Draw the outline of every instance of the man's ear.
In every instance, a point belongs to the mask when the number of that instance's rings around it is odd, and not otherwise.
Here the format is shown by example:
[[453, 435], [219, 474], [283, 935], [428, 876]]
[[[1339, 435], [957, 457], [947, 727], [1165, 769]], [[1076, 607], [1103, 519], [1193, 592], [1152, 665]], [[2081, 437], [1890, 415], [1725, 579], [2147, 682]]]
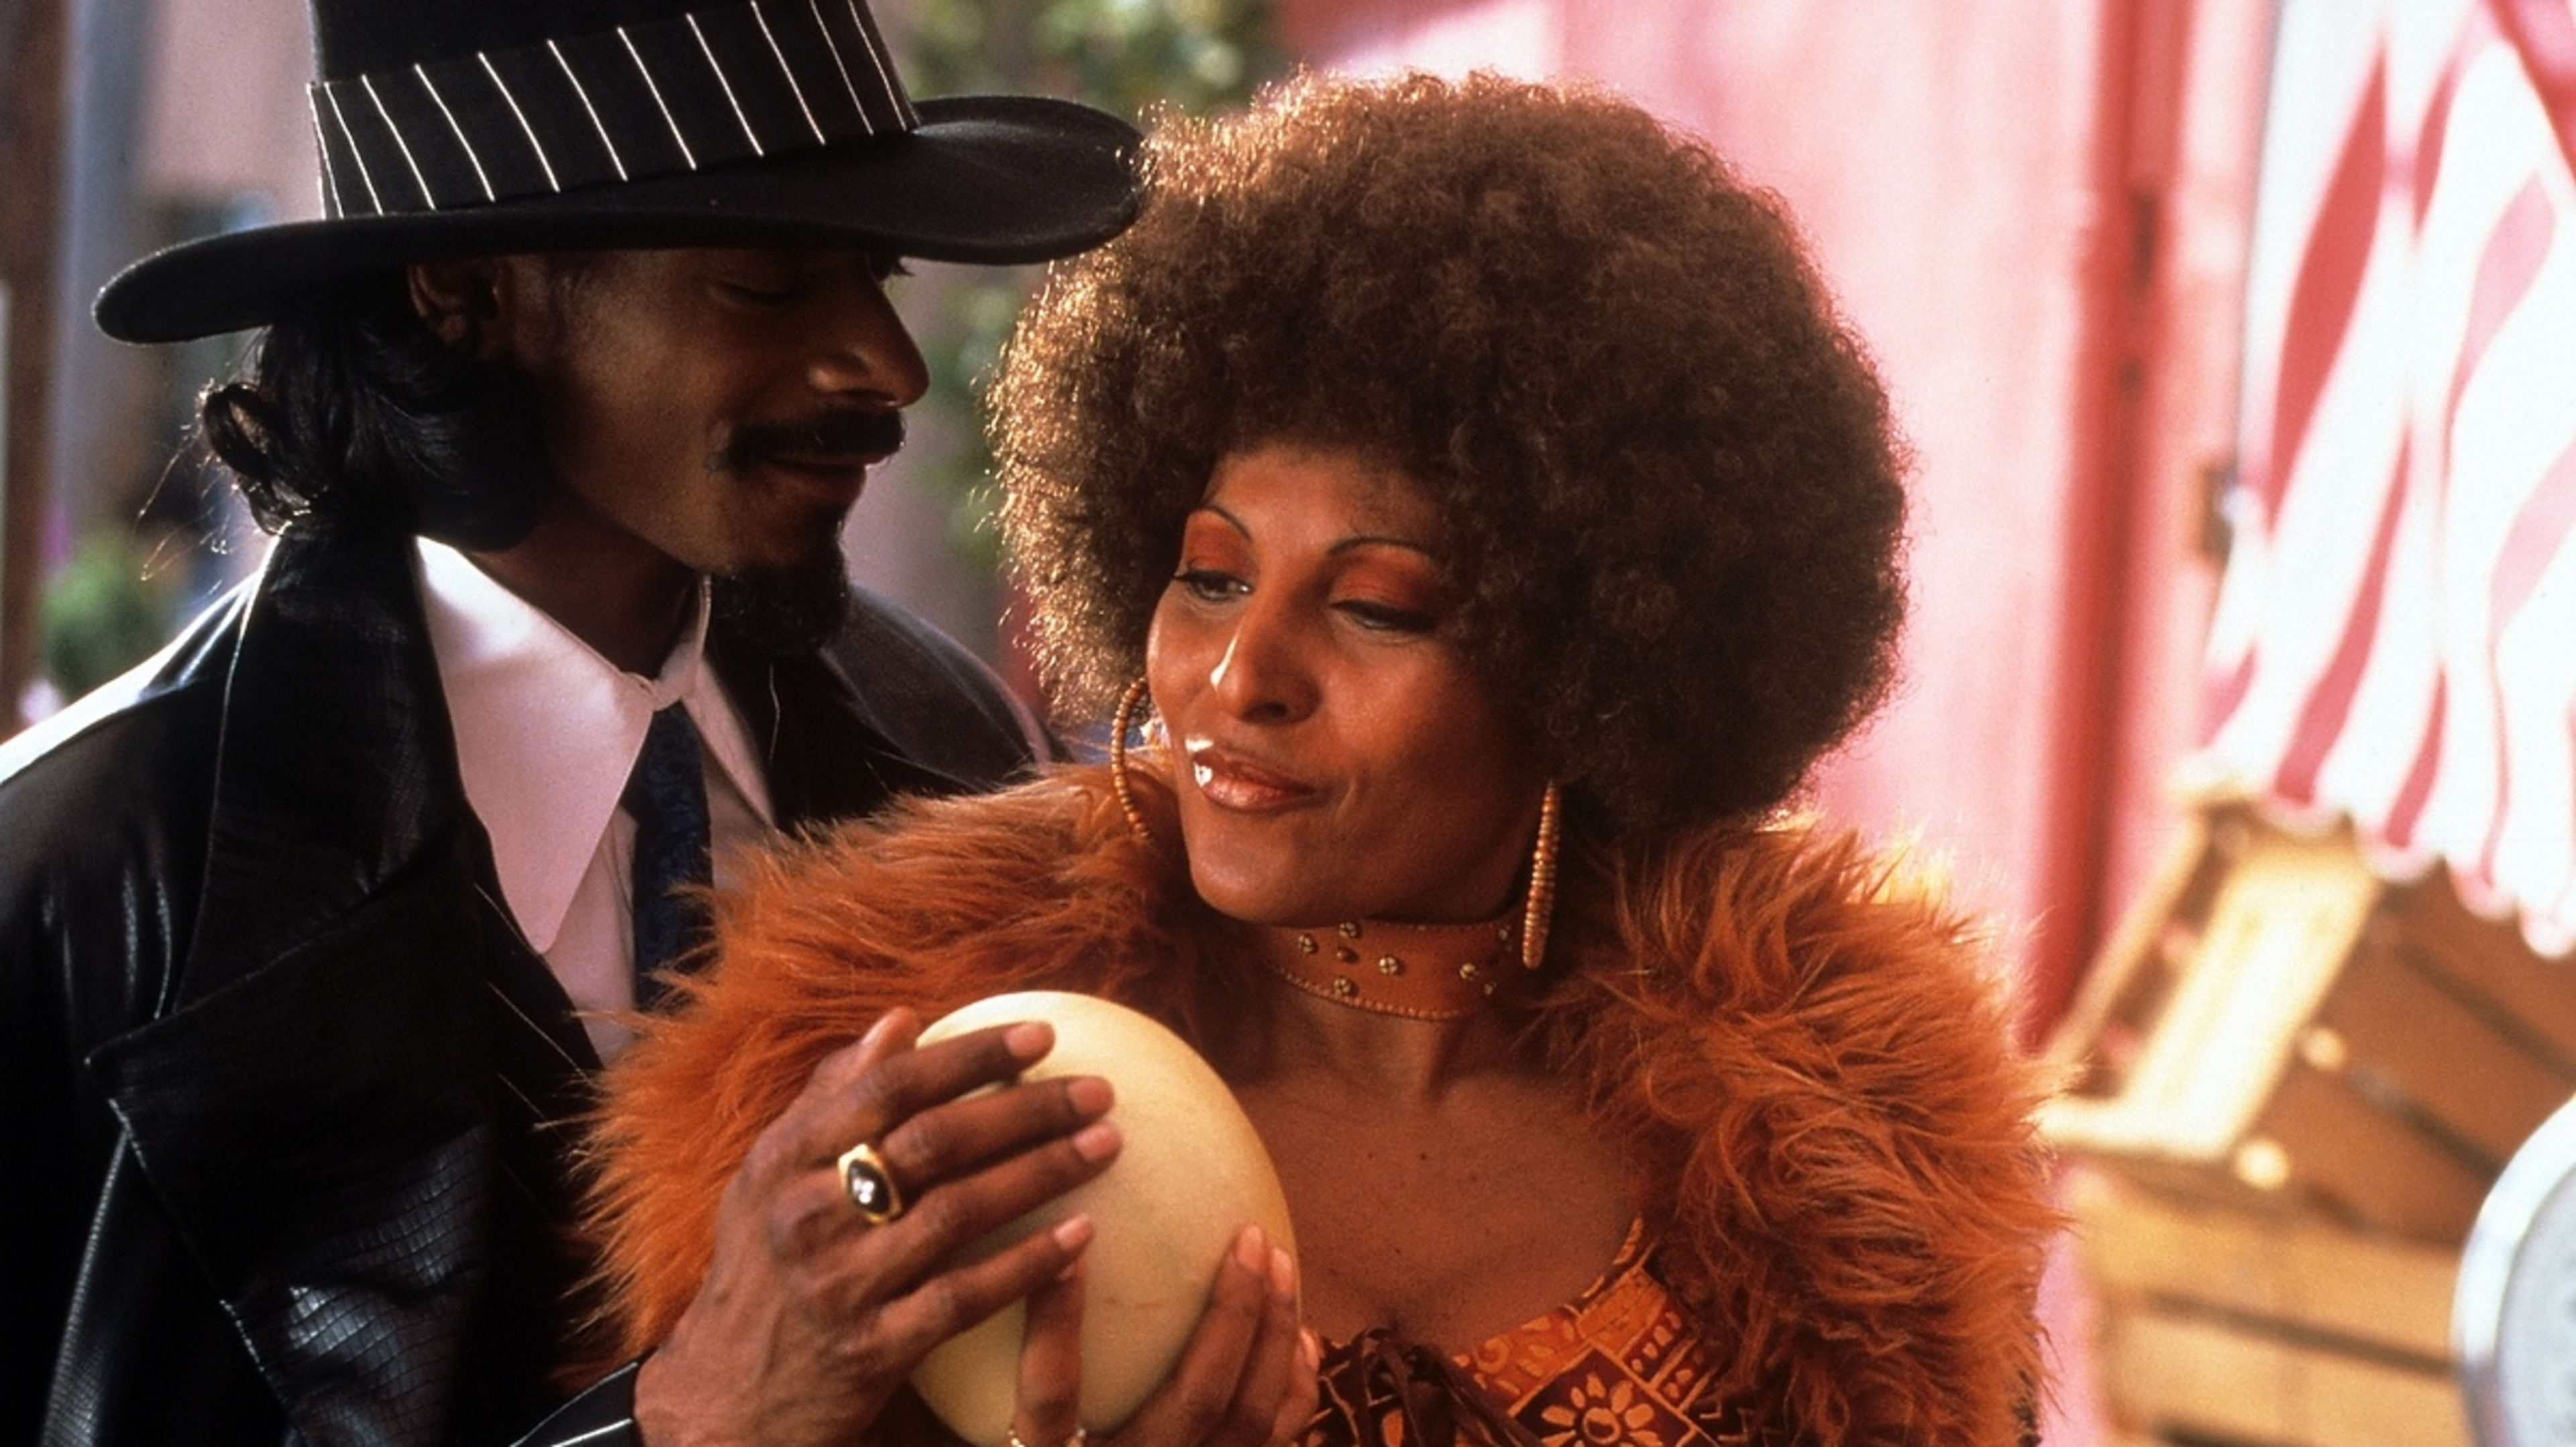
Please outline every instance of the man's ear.
[[405, 272], [409, 296], [415, 311], [441, 341], [482, 361], [497, 360], [507, 349], [512, 301], [510, 279], [497, 258], [468, 258], [415, 264]]

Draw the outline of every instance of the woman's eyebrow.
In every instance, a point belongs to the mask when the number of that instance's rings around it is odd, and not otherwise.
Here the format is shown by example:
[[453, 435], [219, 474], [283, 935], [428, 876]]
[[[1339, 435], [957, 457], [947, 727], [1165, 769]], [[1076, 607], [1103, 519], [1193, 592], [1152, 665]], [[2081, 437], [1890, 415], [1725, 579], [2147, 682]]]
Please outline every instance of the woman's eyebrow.
[[1248, 538], [1251, 534], [1250, 529], [1238, 518], [1220, 504], [1212, 502], [1201, 502], [1193, 507], [1189, 516], [1204, 514], [1213, 515], [1223, 520], [1238, 533]]
[[1431, 545], [1416, 539], [1400, 536], [1363, 533], [1350, 536], [1337, 541], [1327, 551], [1327, 556], [1335, 556], [1357, 548], [1372, 546], [1390, 546], [1414, 552], [1436, 563], [1441, 560], [1437, 550]]
[[[1396, 547], [1422, 555], [1436, 563], [1441, 560], [1436, 546], [1416, 538], [1401, 535], [1361, 532], [1339, 539], [1327, 549], [1327, 556], [1335, 556], [1357, 548], [1372, 546]], [[1190, 515], [1209, 514], [1221, 519], [1246, 539], [1253, 537], [1253, 532], [1242, 520], [1218, 502], [1202, 502], [1193, 507]]]

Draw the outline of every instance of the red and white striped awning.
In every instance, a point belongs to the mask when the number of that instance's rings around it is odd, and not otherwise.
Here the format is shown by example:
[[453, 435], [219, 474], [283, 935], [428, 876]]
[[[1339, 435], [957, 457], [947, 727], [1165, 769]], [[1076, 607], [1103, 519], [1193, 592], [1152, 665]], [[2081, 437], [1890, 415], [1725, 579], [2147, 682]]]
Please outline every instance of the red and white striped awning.
[[2468, 901], [2491, 914], [2520, 913], [2527, 939], [2548, 955], [2576, 948], [2576, 316], [2576, 5], [2569, 0], [2283, 0], [2251, 259], [2236, 529], [2209, 648], [2210, 733], [2193, 771], [2201, 782], [2257, 792], [2290, 816], [2348, 817], [2392, 875], [2446, 863]]

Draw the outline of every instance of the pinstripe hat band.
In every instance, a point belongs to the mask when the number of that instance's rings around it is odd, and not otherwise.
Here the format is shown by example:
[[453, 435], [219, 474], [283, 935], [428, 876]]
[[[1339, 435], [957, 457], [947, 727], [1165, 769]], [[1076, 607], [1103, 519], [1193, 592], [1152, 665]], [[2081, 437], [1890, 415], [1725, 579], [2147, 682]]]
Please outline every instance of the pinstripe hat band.
[[341, 217], [444, 210], [672, 174], [913, 130], [920, 123], [867, 12], [849, 0], [750, 0], [595, 33], [314, 83], [309, 90], [322, 165], [325, 213]]

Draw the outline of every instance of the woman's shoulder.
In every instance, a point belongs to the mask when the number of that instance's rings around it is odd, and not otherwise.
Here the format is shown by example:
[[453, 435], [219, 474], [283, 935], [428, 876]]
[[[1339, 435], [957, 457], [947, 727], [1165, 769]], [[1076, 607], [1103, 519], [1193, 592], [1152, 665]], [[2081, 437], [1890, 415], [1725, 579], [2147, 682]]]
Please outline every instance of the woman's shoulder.
[[1946, 872], [1937, 857], [1909, 845], [1884, 845], [1809, 817], [1791, 817], [1750, 825], [1706, 826], [1622, 862], [1612, 892], [1620, 949], [1666, 988], [1730, 1010], [1819, 1006], [1818, 988], [1829, 983], [1906, 995], [1922, 991], [2002, 1000], [1995, 932], [1951, 899]]
[[1619, 868], [1610, 924], [1584, 933], [1592, 954], [1581, 974], [1595, 1001], [1576, 1051], [1606, 1120], [1632, 1122], [1661, 1179], [1649, 1192], [1674, 1228], [1670, 1258], [1727, 1339], [1786, 1367], [1779, 1386], [1789, 1419], [1892, 1436], [1997, 1443], [2015, 1440], [2015, 1409], [2038, 1379], [2033, 1300], [2046, 1239], [2057, 1223], [2031, 1118], [2045, 1080], [2015, 1045], [2011, 1001], [1991, 934], [1949, 903], [1939, 872], [1917, 855], [1873, 847], [1850, 832], [1797, 821], [1698, 832]]
[[1616, 890], [1615, 933], [1592, 932], [1599, 958], [1584, 975], [1610, 984], [1608, 1010], [1620, 1030], [1717, 1078], [1726, 1096], [1782, 1119], [1800, 1115], [1859, 1132], [1920, 1137], [1932, 1148], [2021, 1159], [2035, 1150], [2029, 1119], [2046, 1090], [2044, 1076], [2018, 1045], [2008, 967], [1993, 930], [1952, 903], [1940, 868], [1915, 851], [1877, 847], [1851, 831], [1798, 820], [1700, 833], [1626, 870]]

